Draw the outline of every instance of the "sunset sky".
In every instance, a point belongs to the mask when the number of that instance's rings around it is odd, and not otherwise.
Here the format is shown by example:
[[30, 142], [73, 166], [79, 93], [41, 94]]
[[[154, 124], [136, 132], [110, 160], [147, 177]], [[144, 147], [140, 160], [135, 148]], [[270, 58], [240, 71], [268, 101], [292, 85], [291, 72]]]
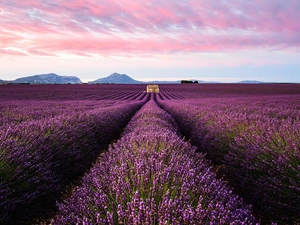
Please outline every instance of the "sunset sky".
[[294, 0], [172, 0], [98, 0], [75, 0], [71, 1], [45, 0], [0, 0], [0, 79], [11, 80], [21, 77], [52, 72], [61, 75], [77, 76], [84, 82], [107, 76], [114, 72], [125, 73], [137, 80], [166, 80], [195, 79], [207, 81], [233, 82], [243, 80], [253, 80], [281, 82], [300, 82], [300, 0]]

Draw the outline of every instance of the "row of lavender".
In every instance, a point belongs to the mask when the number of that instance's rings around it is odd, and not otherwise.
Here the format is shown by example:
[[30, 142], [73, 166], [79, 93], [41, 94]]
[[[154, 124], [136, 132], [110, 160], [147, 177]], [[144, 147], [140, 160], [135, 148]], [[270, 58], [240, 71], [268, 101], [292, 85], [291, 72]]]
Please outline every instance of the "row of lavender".
[[139, 94], [145, 91], [145, 85], [125, 85], [121, 84], [117, 85], [112, 84], [108, 85], [0, 85], [0, 98], [2, 101], [11, 100], [15, 101], [18, 100], [36, 100], [40, 101], [51, 100], [59, 101], [82, 100], [122, 100], [120, 99], [129, 100], [134, 100], [138, 98]]
[[200, 154], [196, 153], [194, 147], [180, 138], [177, 126], [172, 117], [163, 110], [161, 110], [152, 98], [132, 119], [127, 126], [121, 138], [115, 144], [110, 147], [108, 152], [102, 154], [90, 172], [83, 177], [82, 184], [75, 189], [70, 197], [63, 203], [59, 204], [59, 211], [51, 224], [189, 224], [255, 224], [250, 207], [243, 205], [242, 200], [232, 193], [222, 180], [218, 180], [213, 172], [209, 162]]
[[[39, 101], [35, 100], [25, 101], [6, 101], [0, 102], [0, 126], [14, 126], [24, 122], [40, 120], [52, 118], [58, 116], [66, 115], [70, 115], [75, 113], [84, 111], [88, 111], [99, 108], [104, 108], [118, 105], [122, 104], [126, 104], [132, 101], [122, 100], [113, 100], [109, 99], [100, 101], [92, 100], [88, 100], [56, 101], [51, 100], [49, 101]], [[138, 101], [143, 99], [148, 94], [140, 92], [141, 93], [135, 93], [139, 95], [134, 101]], [[2, 127], [2, 129], [7, 129], [6, 127]]]
[[299, 221], [300, 215], [300, 97], [295, 96], [273, 96], [216, 98], [202, 98], [180, 101], [173, 100], [164, 101], [159, 98], [160, 105], [172, 115], [179, 124], [181, 130], [201, 152], [205, 152], [209, 158], [223, 167], [222, 171], [227, 175], [231, 182], [247, 202], [253, 204], [255, 212], [268, 221], [272, 220], [281, 223], [292, 224]]
[[147, 94], [145, 91], [145, 86], [119, 85], [36, 85], [8, 85], [0, 87], [0, 126], [9, 125], [9, 126], [21, 123], [25, 121], [43, 119], [64, 114], [71, 114], [78, 111], [89, 110], [101, 107], [101, 108], [121, 104], [125, 104], [131, 101], [135, 101], [142, 100]]
[[[41, 101], [32, 100], [28, 101], [18, 101], [4, 101], [0, 102], [0, 127], [3, 126], [14, 126], [24, 122], [40, 120], [52, 118], [58, 116], [66, 115], [70, 115], [75, 113], [85, 111], [89, 111], [101, 107], [101, 108], [116, 105], [121, 102], [112, 101], [112, 102], [108, 100], [99, 102], [90, 100], [78, 101]], [[7, 129], [4, 127], [2, 127], [2, 129]]]
[[[118, 104], [108, 107], [100, 107], [100, 103], [96, 109], [94, 105], [91, 110], [88, 110], [88, 104], [82, 107], [76, 106], [77, 101], [64, 106], [68, 108], [66, 113], [61, 110], [48, 108], [49, 102], [39, 102], [41, 110], [43, 107], [50, 111], [44, 119], [34, 114], [34, 107], [32, 107], [32, 116], [29, 112], [29, 119], [23, 121], [17, 124], [6, 124], [1, 127], [0, 136], [0, 223], [21, 223], [34, 216], [38, 216], [44, 213], [44, 209], [51, 204], [55, 206], [55, 202], [59, 197], [62, 191], [73, 181], [83, 174], [91, 165], [95, 161], [102, 149], [106, 149], [108, 145], [113, 139], [118, 137], [122, 129], [128, 122], [133, 115], [147, 100], [149, 96], [143, 95], [145, 98], [141, 101], [133, 101], [132, 103]], [[40, 114], [37, 114], [42, 116], [45, 111], [43, 109]], [[59, 103], [61, 107], [65, 104]], [[55, 115], [51, 116], [54, 111]]]

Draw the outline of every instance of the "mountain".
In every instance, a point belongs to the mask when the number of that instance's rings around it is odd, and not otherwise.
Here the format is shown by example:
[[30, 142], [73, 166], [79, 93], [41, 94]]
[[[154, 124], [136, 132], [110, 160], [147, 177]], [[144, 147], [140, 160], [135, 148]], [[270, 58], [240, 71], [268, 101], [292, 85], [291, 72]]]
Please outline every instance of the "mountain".
[[[82, 84], [82, 81], [78, 77], [74, 76], [61, 76], [54, 73], [47, 74], [41, 74], [25, 77], [19, 78], [15, 80], [11, 80], [9, 81], [0, 79], [0, 84], [10, 84], [14, 83], [16, 84], [20, 83], [24, 84]], [[145, 82], [132, 79], [131, 77], [125, 74], [114, 73], [109, 76], [92, 81], [88, 82], [90, 84], [98, 84], [96, 83], [103, 84], [177, 84], [181, 83], [181, 80], [173, 81], [145, 81]], [[243, 80], [235, 83], [246, 84], [262, 84], [266, 82], [254, 80]], [[215, 81], [206, 81], [194, 79], [188, 80], [193, 82], [198, 81], [198, 83], [206, 84], [207, 83], [222, 83]]]
[[132, 78], [125, 74], [113, 73], [107, 77], [101, 78], [94, 81], [89, 82], [87, 83], [93, 84], [100, 83], [104, 84], [103, 83], [123, 84], [134, 84], [143, 83], [143, 82], [132, 79]]
[[19, 83], [38, 84], [80, 84], [82, 83], [80, 79], [75, 76], [61, 76], [54, 73], [51, 73], [47, 74], [42, 74], [25, 77], [19, 78], [12, 82], [15, 83]]
[[251, 84], [259, 84], [264, 83], [262, 81], [252, 80], [244, 80], [237, 83], [245, 83], [248, 84], [246, 83]]
[[[129, 76], [125, 74], [113, 73], [107, 77], [101, 78], [94, 81], [87, 82], [90, 84], [177, 84], [181, 83], [181, 80], [173, 81], [148, 81], [142, 82], [144, 81], [138, 81], [133, 79]], [[208, 83], [200, 80], [197, 82], [202, 83]], [[192, 79], [192, 81], [196, 81], [196, 79]], [[212, 82], [207, 82], [209, 83], [211, 83]]]
[[13, 83], [10, 81], [0, 79], [0, 84], [2, 84]]

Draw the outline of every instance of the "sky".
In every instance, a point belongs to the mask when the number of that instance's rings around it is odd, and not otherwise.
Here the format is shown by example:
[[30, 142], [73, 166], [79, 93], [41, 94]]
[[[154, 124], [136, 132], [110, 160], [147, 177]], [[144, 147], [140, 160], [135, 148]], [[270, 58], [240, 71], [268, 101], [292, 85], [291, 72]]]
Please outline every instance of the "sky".
[[53, 73], [66, 76], [76, 76], [84, 82], [91, 81], [107, 76], [115, 72], [125, 73], [138, 81], [194, 79], [208, 81], [233, 82], [244, 80], [258, 80], [268, 82], [295, 82], [300, 83], [300, 0], [294, 0], [172, 0], [66, 0], [62, 1], [54, 0], [0, 0], [0, 79], [11, 80], [21, 77], [38, 74]]

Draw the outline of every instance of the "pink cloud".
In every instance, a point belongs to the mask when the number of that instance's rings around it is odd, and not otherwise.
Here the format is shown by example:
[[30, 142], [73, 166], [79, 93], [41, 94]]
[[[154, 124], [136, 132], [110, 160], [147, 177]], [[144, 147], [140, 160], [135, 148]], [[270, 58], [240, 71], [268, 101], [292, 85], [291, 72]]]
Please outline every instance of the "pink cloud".
[[0, 56], [3, 55], [11, 55], [22, 56], [26, 56], [28, 55], [24, 53], [16, 50], [12, 50], [8, 49], [10, 50], [4, 49], [0, 49]]
[[29, 50], [31, 49], [27, 50], [27, 53], [31, 55], [42, 56], [57, 56], [57, 55], [44, 51], [40, 51], [35, 49]]
[[[59, 52], [67, 52], [80, 55], [99, 54], [136, 53], [145, 54], [153, 52], [157, 53], [176, 52], [195, 52], [204, 51], [211, 52], [242, 49], [264, 48], [268, 49], [299, 48], [300, 42], [300, 22], [299, 18], [300, 4], [299, 0], [255, 0], [251, 1], [229, 0], [225, 1], [197, 0], [176, 1], [170, 0], [161, 1], [157, 0], [149, 1], [133, 1], [129, 0], [111, 1], [105, 0], [100, 2], [89, 0], [57, 1], [39, 1], [25, 0], [21, 1], [3, 0], [0, 4], [0, 47], [14, 47], [26, 51], [30, 54], [45, 55], [55, 55]], [[1, 54], [9, 54], [9, 51], [2, 51]]]
[[0, 48], [2, 47], [6, 47], [7, 44], [14, 43], [19, 40], [22, 39], [22, 38], [16, 35], [4, 32], [1, 32], [0, 30]]

